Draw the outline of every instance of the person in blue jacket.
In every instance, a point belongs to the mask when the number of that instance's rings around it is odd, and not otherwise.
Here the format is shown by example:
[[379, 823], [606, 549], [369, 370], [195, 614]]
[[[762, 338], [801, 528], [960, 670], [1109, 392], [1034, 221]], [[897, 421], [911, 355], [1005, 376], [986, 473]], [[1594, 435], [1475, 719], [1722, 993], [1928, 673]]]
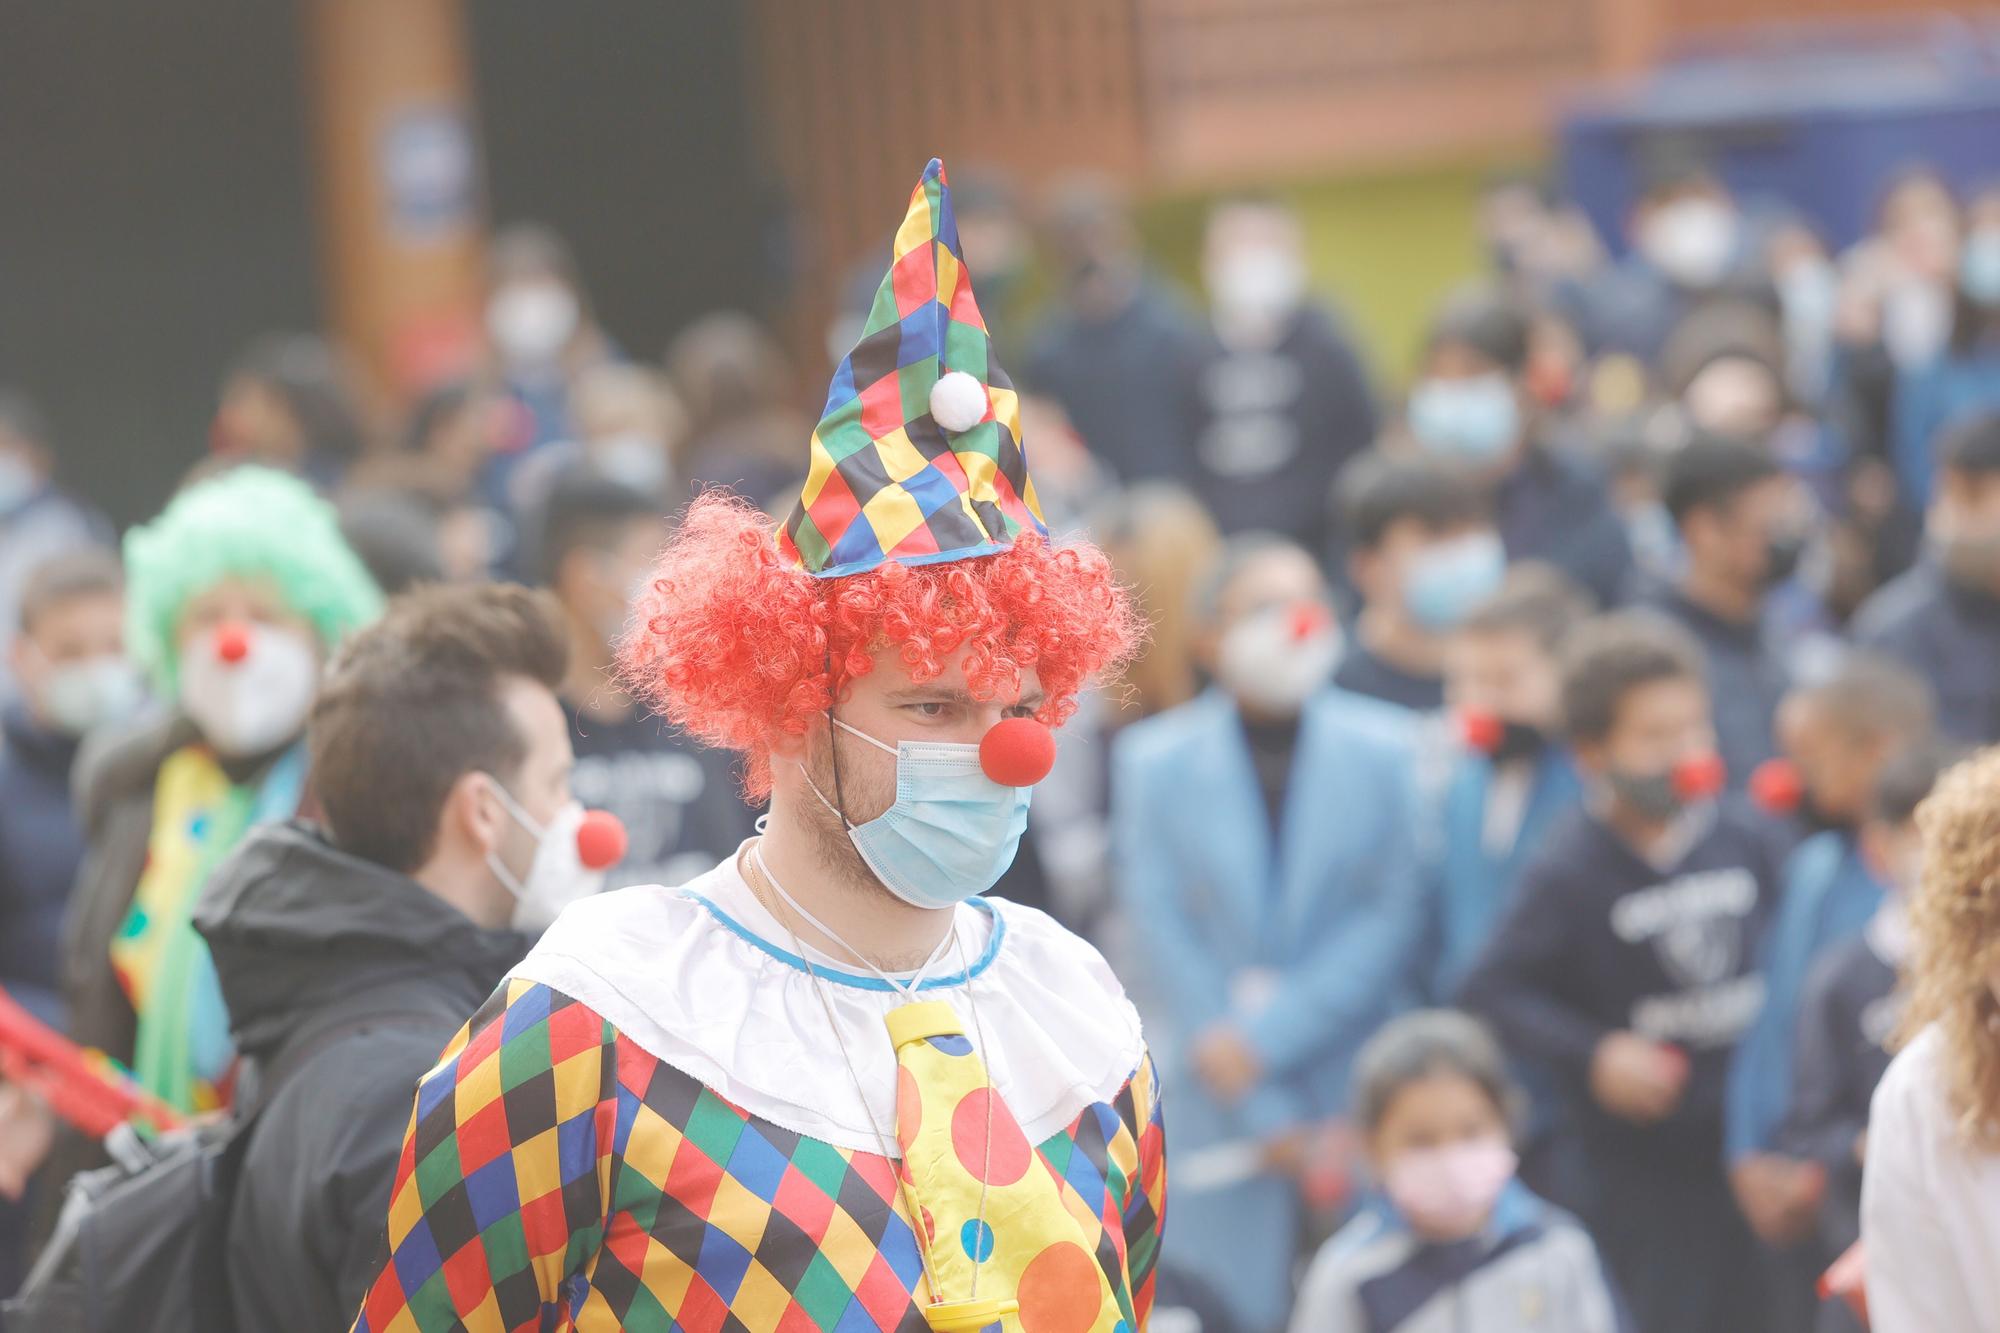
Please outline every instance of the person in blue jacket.
[[1764, 1001], [1732, 1058], [1724, 1105], [1724, 1145], [1733, 1191], [1752, 1227], [1773, 1252], [1769, 1275], [1772, 1333], [1810, 1330], [1816, 1309], [1813, 1281], [1835, 1255], [1823, 1255], [1809, 1237], [1825, 1181], [1819, 1168], [1783, 1152], [1777, 1142], [1793, 1091], [1793, 1053], [1806, 980], [1820, 958], [1862, 929], [1881, 903], [1883, 889], [1862, 848], [1859, 829], [1869, 811], [1878, 776], [1891, 758], [1929, 738], [1935, 721], [1932, 700], [1923, 680], [1892, 662], [1855, 652], [1822, 681], [1790, 691], [1779, 709], [1779, 734], [1796, 777], [1800, 822], [1809, 833], [1785, 861], [1779, 908], [1763, 945]]
[[1590, 614], [1586, 595], [1552, 566], [1530, 563], [1512, 567], [1498, 591], [1466, 616], [1446, 651], [1446, 694], [1464, 745], [1446, 780], [1426, 850], [1426, 888], [1430, 897], [1423, 979], [1426, 996], [1441, 1003], [1452, 994], [1509, 903], [1521, 870], [1554, 819], [1577, 804], [1583, 788], [1561, 737], [1559, 653], [1563, 639]]
[[1927, 558], [1876, 592], [1856, 613], [1852, 630], [1857, 643], [1895, 657], [1924, 676], [1937, 698], [1941, 730], [1958, 740], [1978, 745], [2000, 740], [2000, 410], [1964, 420], [1944, 432], [1938, 446], [1939, 481], [1925, 518]]
[[1267, 534], [1233, 537], [1196, 591], [1197, 653], [1218, 685], [1193, 701], [1125, 728], [1113, 748], [1112, 814], [1118, 893], [1133, 930], [1141, 1001], [1173, 1120], [1178, 1192], [1164, 1262], [1184, 1267], [1225, 1296], [1243, 1329], [1274, 1330], [1285, 1317], [1300, 1219], [1298, 1193], [1288, 1174], [1306, 1129], [1344, 1112], [1348, 1062], [1367, 1035], [1402, 1003], [1420, 925], [1413, 769], [1414, 725], [1407, 712], [1327, 687], [1339, 639], [1319, 567], [1301, 547]]

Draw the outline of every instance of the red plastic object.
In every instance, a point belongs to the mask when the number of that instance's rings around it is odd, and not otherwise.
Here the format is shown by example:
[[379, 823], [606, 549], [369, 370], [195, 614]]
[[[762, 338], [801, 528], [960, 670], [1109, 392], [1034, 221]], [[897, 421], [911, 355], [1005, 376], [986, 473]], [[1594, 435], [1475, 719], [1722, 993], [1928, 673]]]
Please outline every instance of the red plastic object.
[[226, 664], [234, 665], [246, 659], [250, 649], [250, 636], [247, 627], [234, 623], [227, 623], [216, 629], [214, 644], [217, 657]]
[[1325, 630], [1330, 623], [1331, 617], [1327, 608], [1316, 603], [1304, 602], [1295, 607], [1292, 613], [1289, 628], [1292, 639], [1296, 642], [1302, 642]]
[[175, 1110], [125, 1076], [96, 1067], [85, 1050], [34, 1017], [0, 988], [0, 1077], [33, 1090], [64, 1121], [89, 1138], [102, 1139], [127, 1121], [142, 1121], [161, 1133], [181, 1127], [183, 1120]]
[[986, 776], [1001, 786], [1031, 787], [1047, 776], [1055, 761], [1056, 745], [1052, 730], [1028, 716], [1003, 719], [989, 729], [979, 744], [980, 764]]
[[1798, 811], [1805, 793], [1804, 780], [1796, 765], [1787, 759], [1775, 758], [1761, 764], [1752, 773], [1749, 782], [1749, 793], [1763, 809], [1775, 814], [1788, 815]]
[[624, 859], [628, 846], [627, 831], [618, 817], [605, 810], [592, 810], [585, 813], [577, 833], [578, 857], [585, 868], [593, 871], [607, 869]]
[[1497, 715], [1478, 710], [1466, 709], [1459, 713], [1459, 726], [1461, 737], [1468, 747], [1484, 754], [1493, 754], [1499, 749], [1505, 734], [1505, 725]]
[[1677, 793], [1683, 800], [1692, 801], [1714, 796], [1720, 793], [1725, 786], [1727, 770], [1720, 756], [1712, 752], [1686, 758], [1675, 766], [1672, 779]]

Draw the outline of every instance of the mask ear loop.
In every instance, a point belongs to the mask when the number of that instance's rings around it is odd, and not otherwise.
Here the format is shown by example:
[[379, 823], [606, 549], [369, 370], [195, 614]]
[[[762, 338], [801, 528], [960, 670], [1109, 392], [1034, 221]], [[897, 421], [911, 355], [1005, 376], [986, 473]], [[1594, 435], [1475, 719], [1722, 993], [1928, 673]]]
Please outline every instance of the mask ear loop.
[[834, 681], [829, 642], [826, 652], [826, 668], [829, 697], [826, 713], [828, 728], [829, 750], [834, 790], [834, 807], [845, 828], [851, 832], [854, 826], [845, 812], [845, 803], [842, 795], [837, 746], [837, 729], [834, 714]]

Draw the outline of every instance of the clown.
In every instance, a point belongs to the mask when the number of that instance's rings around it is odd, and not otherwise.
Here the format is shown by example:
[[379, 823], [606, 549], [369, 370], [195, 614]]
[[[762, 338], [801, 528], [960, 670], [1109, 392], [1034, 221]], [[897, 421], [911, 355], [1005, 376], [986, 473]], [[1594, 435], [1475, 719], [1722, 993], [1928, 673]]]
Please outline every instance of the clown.
[[569, 908], [421, 1083], [389, 1215], [390, 1258], [358, 1315], [356, 1330], [697, 1329], [1136, 1333], [1148, 1316], [1165, 1189], [1162, 1136], [1152, 1070], [1134, 1011], [1098, 954], [1040, 913], [983, 896], [1010, 864], [1060, 724], [1088, 679], [1120, 664], [1139, 637], [1134, 613], [1099, 550], [1048, 539], [1021, 448], [1017, 397], [996, 363], [963, 265], [944, 171], [933, 160], [913, 195], [862, 339], [836, 373], [799, 505], [781, 530], [741, 501], [709, 492], [696, 500], [660, 558], [622, 649], [633, 690], [698, 739], [742, 754], [750, 796], [771, 803], [759, 837], [686, 887], [625, 889]]

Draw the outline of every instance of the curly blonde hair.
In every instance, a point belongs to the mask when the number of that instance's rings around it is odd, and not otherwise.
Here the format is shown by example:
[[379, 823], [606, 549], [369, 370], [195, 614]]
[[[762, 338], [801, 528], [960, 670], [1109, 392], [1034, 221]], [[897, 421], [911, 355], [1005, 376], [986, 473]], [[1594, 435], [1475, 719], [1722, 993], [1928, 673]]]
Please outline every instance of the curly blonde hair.
[[1904, 1043], [1934, 1023], [1945, 1048], [1946, 1092], [1966, 1141], [1984, 1149], [2000, 1149], [2000, 1002], [1992, 985], [2000, 955], [2000, 746], [1982, 751], [1947, 771], [1915, 813], [1924, 848], [1923, 874], [1909, 905], [1914, 942], [1909, 968], [1910, 998], [1899, 1035]]

